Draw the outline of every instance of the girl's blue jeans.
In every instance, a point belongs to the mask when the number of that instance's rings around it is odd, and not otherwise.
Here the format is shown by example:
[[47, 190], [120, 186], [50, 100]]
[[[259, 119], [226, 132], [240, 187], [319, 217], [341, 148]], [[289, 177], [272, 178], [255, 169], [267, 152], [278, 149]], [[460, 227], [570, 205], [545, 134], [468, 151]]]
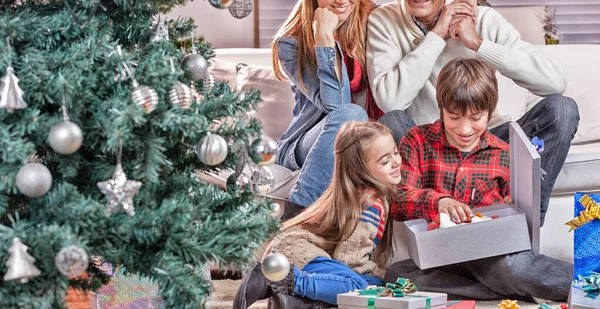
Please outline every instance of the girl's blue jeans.
[[359, 274], [355, 272], [346, 265], [336, 260], [322, 257], [317, 257], [306, 265], [301, 272], [295, 265], [293, 269], [295, 277], [295, 289], [294, 291], [297, 296], [302, 296], [314, 300], [323, 301], [333, 305], [337, 305], [337, 295], [358, 289], [364, 289], [370, 285], [384, 285], [383, 280], [375, 277]]

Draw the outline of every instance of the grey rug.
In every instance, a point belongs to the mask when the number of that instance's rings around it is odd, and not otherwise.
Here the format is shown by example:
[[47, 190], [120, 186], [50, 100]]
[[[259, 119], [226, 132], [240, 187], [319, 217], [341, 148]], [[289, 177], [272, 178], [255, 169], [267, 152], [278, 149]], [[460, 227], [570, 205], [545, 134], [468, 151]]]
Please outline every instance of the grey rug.
[[[213, 281], [213, 291], [209, 301], [208, 300], [207, 308], [212, 309], [228, 309], [232, 308], [233, 299], [241, 280], [230, 280], [217, 280]], [[497, 305], [501, 302], [498, 301], [479, 301], [476, 305], [476, 309], [498, 309]], [[520, 309], [535, 309], [540, 308], [538, 304], [523, 302], [519, 302]], [[253, 309], [267, 309], [267, 300], [262, 300], [249, 307]], [[560, 303], [550, 303], [549, 306], [554, 309], [560, 308]]]

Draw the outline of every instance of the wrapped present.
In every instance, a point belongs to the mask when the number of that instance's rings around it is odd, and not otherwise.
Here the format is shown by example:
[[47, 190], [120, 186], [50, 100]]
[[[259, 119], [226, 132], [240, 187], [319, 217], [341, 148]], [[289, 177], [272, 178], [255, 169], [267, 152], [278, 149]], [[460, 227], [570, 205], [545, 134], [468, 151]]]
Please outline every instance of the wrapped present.
[[579, 275], [583, 275], [590, 272], [600, 272], [600, 236], [600, 194], [575, 193], [575, 207], [574, 205], [575, 218], [566, 223], [574, 233], [574, 279], [578, 279]]
[[90, 302], [91, 309], [120, 309], [143, 308], [164, 308], [164, 302], [159, 296], [158, 286], [149, 279], [135, 275], [125, 275], [125, 268], [121, 267], [114, 270], [110, 264], [106, 264], [101, 268], [108, 274], [113, 276], [107, 284], [99, 288], [95, 293], [91, 293]]
[[338, 308], [343, 309], [384, 309], [388, 308], [401, 309], [440, 309], [446, 307], [447, 298], [447, 294], [443, 293], [418, 292], [416, 286], [407, 279], [401, 278], [392, 284], [388, 283], [385, 287], [370, 286], [365, 290], [359, 290], [337, 295]]
[[474, 300], [457, 300], [455, 301], [448, 301], [446, 305], [446, 308], [451, 309], [475, 309], [476, 307], [476, 301]]
[[579, 275], [578, 279], [573, 282], [569, 297], [569, 309], [583, 309], [600, 308], [600, 273], [591, 272], [585, 275]]

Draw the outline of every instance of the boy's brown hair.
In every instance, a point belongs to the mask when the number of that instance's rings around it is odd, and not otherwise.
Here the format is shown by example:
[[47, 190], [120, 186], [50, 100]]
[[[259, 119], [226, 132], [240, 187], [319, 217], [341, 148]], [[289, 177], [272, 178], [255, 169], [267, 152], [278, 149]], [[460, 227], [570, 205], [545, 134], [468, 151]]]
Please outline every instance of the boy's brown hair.
[[476, 59], [472, 59], [456, 58], [447, 63], [442, 69], [439, 74], [436, 89], [436, 97], [440, 111], [440, 119], [443, 119], [443, 110], [465, 116], [469, 110], [474, 113], [484, 111], [488, 111], [488, 122], [497, 105], [498, 97], [498, 85], [494, 69], [483, 61]]

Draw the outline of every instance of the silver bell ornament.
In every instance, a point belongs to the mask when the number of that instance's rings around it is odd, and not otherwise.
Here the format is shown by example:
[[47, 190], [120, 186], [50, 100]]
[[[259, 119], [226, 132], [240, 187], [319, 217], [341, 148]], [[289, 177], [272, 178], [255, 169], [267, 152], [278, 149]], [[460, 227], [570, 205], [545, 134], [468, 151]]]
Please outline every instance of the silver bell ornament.
[[276, 251], [266, 257], [262, 262], [261, 269], [263, 274], [268, 280], [273, 281], [280, 281], [284, 279], [288, 274], [290, 270], [290, 264], [287, 258], [283, 255]]
[[252, 142], [248, 148], [248, 152], [249, 156], [253, 162], [261, 166], [269, 165], [275, 162], [277, 157], [277, 145], [274, 141], [267, 137], [263, 137]]
[[21, 284], [27, 283], [29, 279], [39, 276], [42, 272], [34, 265], [35, 259], [27, 253], [28, 247], [21, 242], [20, 238], [15, 237], [12, 244], [8, 250], [9, 256], [5, 265], [7, 266], [7, 271], [2, 279], [5, 281], [16, 281]]
[[158, 104], [158, 96], [156, 91], [148, 86], [142, 85], [138, 85], [137, 82], [134, 82], [134, 88], [131, 94], [132, 99], [135, 104], [143, 107], [146, 113], [150, 113], [155, 110], [155, 109]]
[[275, 184], [275, 180], [273, 175], [269, 168], [265, 166], [258, 166], [252, 173], [251, 179], [252, 191], [257, 194], [262, 195], [266, 194], [272, 190]]
[[237, 191], [247, 190], [251, 188], [251, 182], [249, 178], [244, 174], [239, 174], [233, 173], [227, 178], [226, 183], [226, 188], [227, 192], [231, 195], [235, 195]]
[[184, 76], [189, 80], [196, 81], [203, 79], [207, 76], [208, 68], [208, 63], [205, 58], [198, 54], [192, 53], [187, 55], [182, 59], [181, 64], [182, 68], [184, 72]]
[[16, 178], [16, 185], [20, 193], [31, 198], [36, 198], [44, 196], [49, 190], [52, 184], [52, 175], [47, 167], [40, 163], [27, 163], [19, 169]]
[[75, 245], [73, 245], [66, 247], [62, 248], [58, 253], [55, 258], [55, 264], [60, 273], [69, 278], [74, 278], [80, 276], [88, 268], [89, 264], [89, 256], [85, 250]]
[[233, 4], [234, 0], [209, 0], [210, 3], [213, 7], [221, 9], [224, 9], [229, 7]]
[[181, 82], [177, 82], [172, 88], [169, 93], [170, 102], [174, 105], [179, 106], [184, 109], [189, 108], [193, 101], [193, 95], [191, 87]]
[[248, 16], [249, 16], [252, 11], [252, 0], [234, 0], [232, 5], [229, 7], [229, 11], [232, 16], [239, 19], [242, 19]]
[[202, 138], [199, 144], [196, 145], [196, 154], [198, 158], [203, 164], [213, 166], [217, 165], [223, 162], [227, 156], [228, 152], [228, 147], [227, 143], [224, 138], [217, 134], [213, 134], [208, 131], [207, 135]]
[[52, 149], [57, 153], [64, 155], [69, 155], [76, 152], [82, 144], [83, 140], [83, 135], [80, 127], [76, 124], [68, 120], [66, 120], [54, 125], [49, 132], [48, 141]]

